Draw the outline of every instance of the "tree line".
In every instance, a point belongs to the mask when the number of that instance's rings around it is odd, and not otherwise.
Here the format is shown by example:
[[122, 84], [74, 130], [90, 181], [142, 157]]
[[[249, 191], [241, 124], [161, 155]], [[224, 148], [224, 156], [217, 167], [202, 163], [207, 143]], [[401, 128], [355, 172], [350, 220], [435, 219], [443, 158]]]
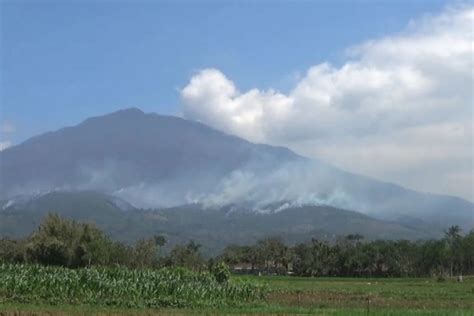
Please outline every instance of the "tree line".
[[437, 240], [412, 241], [404, 240], [385, 240], [365, 241], [363, 236], [357, 234], [340, 237], [333, 243], [315, 239], [291, 246], [287, 245], [278, 238], [270, 238], [258, 241], [254, 246], [228, 246], [218, 258], [232, 266], [244, 266], [246, 271], [256, 271], [260, 273], [277, 274], [285, 274], [290, 273], [299, 276], [401, 277], [435, 276], [442, 278], [449, 276], [468, 274], [474, 274], [474, 229], [464, 236], [458, 226], [452, 226], [445, 233], [444, 238]]
[[192, 241], [182, 245], [177, 245], [168, 253], [163, 253], [162, 248], [166, 241], [164, 237], [159, 235], [139, 240], [131, 246], [111, 239], [94, 225], [61, 218], [57, 215], [50, 214], [43, 221], [35, 232], [25, 239], [0, 238], [0, 262], [27, 263], [34, 263], [75, 268], [90, 266], [123, 266], [131, 268], [157, 268], [169, 266], [178, 266], [200, 271], [218, 269], [222, 269], [221, 262], [242, 273], [291, 274], [299, 276], [386, 276], [392, 277], [409, 276], [436, 276], [441, 277], [474, 273], [474, 229], [463, 235], [458, 226], [453, 226], [446, 230], [444, 238], [437, 240], [411, 241], [405, 240], [383, 240], [367, 241], [359, 234], [340, 237], [333, 243], [315, 239], [294, 245], [285, 244], [280, 238], [266, 238], [248, 246], [234, 245], [228, 246], [217, 257], [205, 258], [200, 252], [200, 245]]
[[169, 254], [164, 255], [161, 250], [166, 241], [165, 237], [158, 235], [138, 240], [132, 245], [113, 240], [93, 224], [79, 222], [62, 218], [55, 214], [49, 214], [42, 222], [36, 231], [26, 238], [22, 239], [16, 239], [4, 238], [0, 239], [0, 262], [21, 263], [35, 263], [45, 265], [53, 265], [71, 268], [77, 268], [91, 266], [122, 266], [132, 268], [157, 268], [167, 266], [180, 266], [199, 271], [206, 269], [205, 260], [199, 250], [201, 246], [192, 241], [184, 245], [176, 245]]

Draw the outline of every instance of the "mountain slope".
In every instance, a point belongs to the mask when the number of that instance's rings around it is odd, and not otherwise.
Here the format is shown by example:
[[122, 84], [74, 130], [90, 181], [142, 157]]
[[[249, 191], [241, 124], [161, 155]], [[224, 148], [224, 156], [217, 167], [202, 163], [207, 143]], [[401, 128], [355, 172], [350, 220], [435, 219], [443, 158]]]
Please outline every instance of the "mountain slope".
[[82, 191], [80, 192], [54, 192], [26, 197], [17, 197], [13, 199], [0, 201], [0, 236], [20, 237], [28, 235], [35, 230], [43, 218], [49, 213], [56, 213], [68, 218], [79, 220], [96, 224], [108, 232], [116, 231], [120, 227], [128, 225], [127, 220], [136, 209], [127, 203], [115, 197], [91, 191]]
[[0, 200], [0, 236], [23, 237], [33, 232], [46, 214], [52, 212], [71, 219], [95, 223], [114, 239], [130, 243], [140, 238], [150, 237], [157, 234], [163, 235], [168, 239], [167, 249], [178, 243], [184, 243], [192, 239], [203, 245], [203, 250], [208, 254], [216, 254], [221, 249], [230, 244], [250, 244], [261, 238], [279, 236], [291, 243], [306, 241], [312, 238], [331, 240], [343, 235], [359, 233], [370, 239], [415, 239], [435, 237], [439, 235], [422, 227], [411, 228], [395, 223], [378, 220], [359, 213], [326, 206], [312, 206], [288, 208], [280, 212], [268, 214], [257, 213], [250, 210], [234, 212], [231, 207], [212, 210], [203, 208], [197, 204], [158, 210], [141, 210], [121, 207], [124, 203], [109, 195], [86, 191], [84, 192], [53, 192], [12, 203]]
[[336, 208], [353, 210], [381, 219], [405, 223], [418, 222], [438, 231], [456, 223], [466, 230], [474, 228], [474, 204], [459, 198], [418, 192], [398, 186], [342, 171], [319, 161], [306, 159], [285, 148], [254, 144], [234, 136], [228, 135], [199, 123], [175, 117], [144, 113], [137, 109], [128, 109], [88, 119], [76, 126], [65, 128], [38, 136], [0, 152], [0, 199], [7, 199], [19, 195], [29, 195], [51, 191], [96, 191], [119, 197], [137, 207], [164, 208], [196, 203], [203, 205], [207, 209], [219, 209], [231, 205], [260, 212], [300, 208], [304, 206], [330, 205]]
[[197, 183], [192, 183], [193, 179], [199, 179], [199, 185], [212, 184], [231, 171], [252, 164], [266, 168], [273, 164], [289, 160], [300, 159], [297, 155], [283, 148], [252, 144], [239, 138], [227, 135], [196, 122], [187, 121], [180, 118], [146, 114], [137, 109], [127, 109], [103, 116], [88, 119], [79, 125], [44, 134], [30, 139], [20, 145], [9, 148], [0, 153], [1, 169], [1, 197], [5, 198], [16, 194], [25, 194], [54, 189], [97, 189], [111, 192], [138, 184], [159, 184], [169, 187], [169, 191], [175, 191], [177, 196]]

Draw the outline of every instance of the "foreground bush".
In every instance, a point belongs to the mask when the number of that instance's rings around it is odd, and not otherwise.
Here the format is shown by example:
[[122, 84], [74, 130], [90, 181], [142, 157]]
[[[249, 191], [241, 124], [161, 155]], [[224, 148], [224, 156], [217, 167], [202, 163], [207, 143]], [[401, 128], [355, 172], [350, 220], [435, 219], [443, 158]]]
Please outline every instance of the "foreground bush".
[[118, 268], [99, 268], [71, 269], [60, 267], [29, 265], [0, 264], [0, 301], [28, 303], [61, 304], [80, 304], [103, 305], [127, 307], [215, 307], [253, 302], [264, 299], [266, 291], [264, 287], [253, 283], [231, 280], [219, 283], [213, 275], [206, 273], [195, 273], [181, 268], [154, 270]]

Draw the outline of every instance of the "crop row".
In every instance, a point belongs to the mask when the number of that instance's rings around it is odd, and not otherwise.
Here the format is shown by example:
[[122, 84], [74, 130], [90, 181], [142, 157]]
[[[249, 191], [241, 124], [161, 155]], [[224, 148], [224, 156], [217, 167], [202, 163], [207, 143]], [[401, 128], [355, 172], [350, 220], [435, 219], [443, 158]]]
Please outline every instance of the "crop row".
[[29, 265], [0, 264], [0, 303], [3, 301], [29, 303], [60, 304], [83, 304], [131, 307], [211, 307], [237, 305], [260, 300], [264, 298], [266, 291], [265, 287], [252, 282], [232, 279], [227, 282], [218, 282], [210, 273], [196, 273], [180, 268], [166, 268], [158, 270], [144, 269], [110, 268], [95, 268], [71, 269], [60, 267]]

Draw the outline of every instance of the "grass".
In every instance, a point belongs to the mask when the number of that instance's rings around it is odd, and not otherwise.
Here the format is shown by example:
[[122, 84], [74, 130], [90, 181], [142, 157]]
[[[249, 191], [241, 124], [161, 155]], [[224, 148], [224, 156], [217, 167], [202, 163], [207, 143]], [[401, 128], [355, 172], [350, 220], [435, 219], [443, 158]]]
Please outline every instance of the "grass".
[[[474, 278], [466, 278], [462, 284], [453, 279], [441, 282], [428, 278], [308, 278], [286, 277], [260, 277], [259, 279], [269, 284], [271, 290], [267, 301], [271, 304], [280, 304], [288, 306], [308, 307], [337, 308], [345, 307], [354, 308], [380, 308], [415, 309], [429, 309], [474, 310]], [[249, 281], [257, 277], [243, 277], [244, 279]], [[473, 311], [470, 315], [474, 315]]]
[[458, 316], [473, 316], [473, 310], [467, 310], [439, 309], [434, 310], [422, 309], [373, 309], [368, 313], [366, 309], [350, 308], [305, 308], [274, 306], [269, 305], [212, 309], [207, 308], [193, 309], [127, 309], [119, 308], [81, 305], [77, 306], [65, 305], [56, 306], [44, 305], [12, 304], [0, 304], [0, 315], [5, 316], [60, 316], [67, 315], [76, 316], [95, 315], [140, 316], [163, 315], [304, 315], [339, 316], [366, 316], [370, 315], [377, 316], [443, 316], [447, 315]]
[[232, 284], [266, 284], [269, 292], [264, 301], [254, 300], [241, 301], [237, 304], [202, 304], [182, 306], [182, 308], [172, 308], [164, 306], [154, 308], [146, 307], [106, 306], [94, 303], [68, 304], [54, 305], [36, 302], [3, 301], [0, 305], [0, 315], [189, 315], [211, 315], [220, 314], [261, 315], [265, 314], [282, 315], [290, 314], [313, 315], [356, 315], [405, 316], [424, 315], [439, 316], [443, 315], [474, 316], [474, 277], [467, 277], [463, 283], [459, 283], [452, 279], [442, 282], [427, 278], [318, 278], [237, 276], [233, 276]]

